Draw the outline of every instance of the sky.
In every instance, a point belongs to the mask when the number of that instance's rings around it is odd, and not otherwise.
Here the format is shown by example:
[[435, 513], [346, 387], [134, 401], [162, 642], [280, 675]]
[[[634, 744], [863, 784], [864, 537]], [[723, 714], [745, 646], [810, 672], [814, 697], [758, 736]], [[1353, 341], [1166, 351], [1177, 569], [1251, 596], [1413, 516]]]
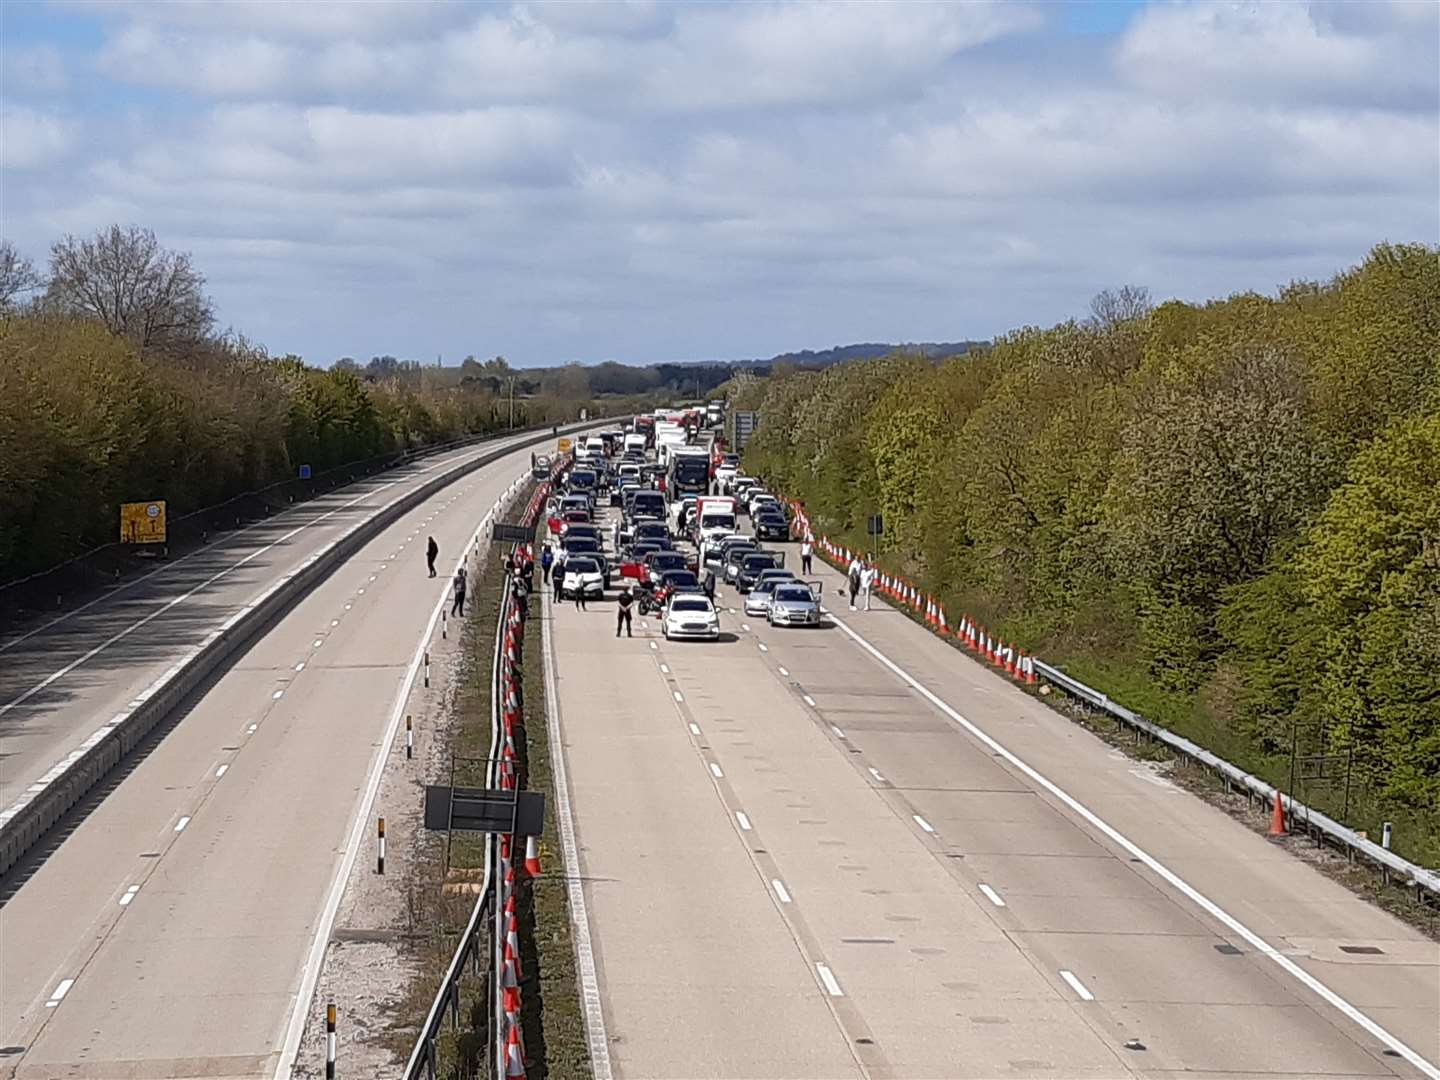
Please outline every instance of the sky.
[[55, 238], [118, 223], [150, 226], [165, 245], [193, 253], [223, 323], [269, 348], [320, 363], [385, 354], [432, 361], [503, 354], [515, 364], [746, 358], [859, 341], [959, 341], [1084, 315], [1095, 292], [1128, 283], [1191, 301], [1334, 275], [1381, 241], [1440, 243], [1440, 2], [1287, 2], [720, 3], [126, 2], [0, 2], [0, 219], [5, 237], [42, 265]]

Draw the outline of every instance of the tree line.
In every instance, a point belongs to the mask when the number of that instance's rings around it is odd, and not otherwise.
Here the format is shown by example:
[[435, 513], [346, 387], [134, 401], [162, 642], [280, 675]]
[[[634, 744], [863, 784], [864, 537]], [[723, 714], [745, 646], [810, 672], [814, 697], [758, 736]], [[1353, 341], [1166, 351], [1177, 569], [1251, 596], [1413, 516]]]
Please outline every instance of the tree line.
[[867, 514], [884, 515], [881, 562], [925, 581], [953, 612], [965, 611], [1131, 705], [1288, 789], [1293, 758], [1307, 780], [1300, 795], [1375, 830], [1383, 818], [1399, 821], [1397, 845], [1435, 861], [1440, 851], [1440, 262], [1429, 245], [1381, 244], [1358, 266], [1325, 283], [1297, 281], [1269, 296], [1246, 293], [1203, 304], [1151, 303], [1143, 288], [1103, 293], [1086, 319], [1016, 330], [983, 349], [938, 362], [903, 354], [811, 372], [780, 368], [768, 379], [740, 376], [725, 387], [732, 407], [760, 409], [763, 425], [746, 452], [746, 466], [800, 499], [824, 529], [855, 547], [874, 547], [865, 535]]
[[294, 476], [302, 464], [316, 472], [402, 450], [497, 432], [509, 427], [574, 421], [583, 407], [595, 415], [625, 407], [625, 400], [596, 401], [587, 380], [530, 373], [512, 402], [505, 361], [437, 369], [380, 358], [363, 369], [352, 362], [321, 369], [294, 355], [274, 356], [238, 334], [218, 332], [203, 275], [188, 254], [165, 249], [147, 228], [113, 226], [87, 238], [65, 237], [52, 247], [48, 266], [40, 269], [8, 242], [0, 242], [0, 584], [42, 570], [117, 538], [119, 503], [164, 498], [175, 517]]

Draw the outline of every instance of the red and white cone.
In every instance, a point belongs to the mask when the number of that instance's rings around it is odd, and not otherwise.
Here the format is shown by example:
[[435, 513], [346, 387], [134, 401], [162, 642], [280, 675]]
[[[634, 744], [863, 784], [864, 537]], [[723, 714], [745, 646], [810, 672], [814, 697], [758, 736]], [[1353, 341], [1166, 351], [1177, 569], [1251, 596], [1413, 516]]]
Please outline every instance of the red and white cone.
[[525, 868], [528, 875], [533, 878], [541, 877], [542, 871], [539, 855], [537, 838], [533, 835], [529, 835], [526, 841], [526, 847]]
[[519, 984], [519, 966], [516, 954], [507, 941], [503, 954], [501, 978], [501, 987], [518, 988]]
[[505, 1075], [508, 1080], [525, 1077], [526, 1073], [518, 1033], [518, 1025], [511, 1024], [506, 1046], [506, 1070]]

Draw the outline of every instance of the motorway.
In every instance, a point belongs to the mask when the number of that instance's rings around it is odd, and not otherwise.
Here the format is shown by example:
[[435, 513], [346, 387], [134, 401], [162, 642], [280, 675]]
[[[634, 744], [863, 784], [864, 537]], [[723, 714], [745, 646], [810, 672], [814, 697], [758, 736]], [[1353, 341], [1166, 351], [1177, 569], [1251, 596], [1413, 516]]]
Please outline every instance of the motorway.
[[[528, 450], [514, 452], [449, 485], [385, 529], [290, 609], [182, 715], [165, 737], [131, 762], [111, 789], [22, 882], [9, 883], [0, 919], [0, 1077], [267, 1077], [276, 1074], [304, 979], [311, 978], [351, 839], [351, 827], [385, 738], [413, 680], [418, 650], [445, 599], [452, 570], [489, 507], [530, 463]], [[162, 610], [149, 625], [69, 671], [62, 680], [24, 702], [29, 729], [76, 721], [82, 732], [127, 692], [166, 664], [162, 650], [189, 641], [353, 520], [443, 464], [431, 460], [412, 473], [349, 491], [202, 555], [118, 599], [123, 615], [105, 605], [50, 630], [49, 661], [62, 666], [113, 635], [123, 619]], [[250, 560], [172, 607], [163, 606], [237, 557]], [[424, 546], [431, 533], [441, 548], [437, 579], [426, 575]], [[32, 637], [0, 657], [31, 655], [46, 644]]]
[[[822, 629], [775, 629], [743, 615], [736, 592], [724, 587], [721, 643], [664, 642], [655, 619], [637, 620], [634, 640], [614, 637], [614, 603], [547, 604], [547, 627], [577, 844], [570, 870], [581, 881], [611, 1069], [620, 1078], [961, 1078], [1044, 1077], [1366, 1078], [1440, 1076], [1440, 947], [1169, 781], [1160, 770], [1129, 759], [877, 600], [872, 611], [836, 610]], [[838, 597], [841, 576], [824, 568], [825, 597]]]

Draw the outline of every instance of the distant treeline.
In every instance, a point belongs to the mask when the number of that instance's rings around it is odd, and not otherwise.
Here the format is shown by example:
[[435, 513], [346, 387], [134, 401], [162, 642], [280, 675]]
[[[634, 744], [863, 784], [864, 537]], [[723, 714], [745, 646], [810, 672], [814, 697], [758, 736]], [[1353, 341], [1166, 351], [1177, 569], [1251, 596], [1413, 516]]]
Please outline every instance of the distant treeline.
[[1248, 293], [1201, 305], [1171, 302], [1151, 308], [1143, 289], [1101, 294], [1090, 318], [1043, 329], [1025, 327], [968, 356], [934, 362], [901, 356], [733, 382], [727, 389], [735, 406], [762, 410], [762, 429], [747, 451], [746, 465], [803, 500], [825, 529], [863, 548], [866, 514], [885, 515], [882, 561], [924, 579], [953, 613], [965, 611], [1226, 756], [1288, 786], [1291, 751], [1311, 758], [1297, 772], [1330, 778], [1309, 781], [1299, 794], [1339, 811], [1348, 770], [1352, 819], [1374, 829], [1383, 816], [1403, 821], [1396, 844], [1433, 861], [1440, 851], [1440, 371], [1440, 251], [1424, 245], [1385, 245], [1329, 283], [1295, 282], [1271, 297]]

